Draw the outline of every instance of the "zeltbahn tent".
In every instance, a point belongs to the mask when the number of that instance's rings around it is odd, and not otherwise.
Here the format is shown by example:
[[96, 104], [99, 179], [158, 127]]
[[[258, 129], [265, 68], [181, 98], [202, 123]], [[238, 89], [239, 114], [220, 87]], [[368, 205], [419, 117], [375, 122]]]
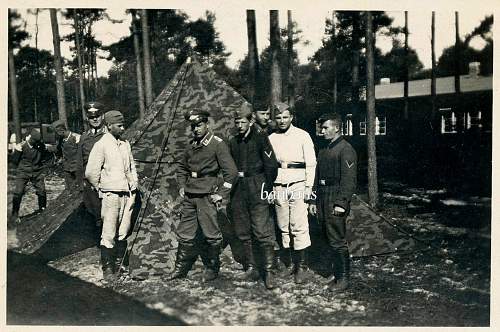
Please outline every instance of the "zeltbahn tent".
[[[188, 145], [191, 136], [190, 127], [183, 117], [185, 112], [196, 107], [207, 111], [211, 114], [210, 125], [215, 133], [226, 140], [231, 133], [233, 126], [232, 112], [246, 103], [245, 99], [218, 77], [210, 67], [194, 59], [183, 64], [172, 80], [149, 107], [143, 119], [135, 121], [123, 136], [130, 141], [139, 176], [140, 203], [133, 231], [128, 241], [130, 271], [133, 277], [142, 278], [157, 274], [165, 274], [173, 269], [177, 245], [175, 230], [180, 218], [180, 207], [181, 199], [178, 194], [179, 188], [176, 179], [177, 163]], [[355, 195], [352, 203], [351, 212], [348, 218], [348, 239], [351, 256], [359, 257], [396, 252], [407, 252], [427, 247], [422, 243], [415, 240], [413, 236], [399, 229], [376, 213], [364, 202]], [[17, 251], [32, 253], [39, 249], [62, 224], [74, 215], [81, 202], [80, 192], [62, 195], [62, 199], [52, 202], [45, 212], [25, 219], [17, 234], [21, 244]], [[233, 255], [237, 256], [238, 244], [232, 232], [224, 209], [219, 212], [219, 220], [222, 227], [225, 240], [231, 244]]]

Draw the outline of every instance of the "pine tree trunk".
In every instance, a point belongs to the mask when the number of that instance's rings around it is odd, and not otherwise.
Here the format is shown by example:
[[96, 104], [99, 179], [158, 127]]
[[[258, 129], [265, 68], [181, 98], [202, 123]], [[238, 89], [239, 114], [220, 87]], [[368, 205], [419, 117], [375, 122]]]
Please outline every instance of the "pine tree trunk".
[[368, 165], [368, 190], [369, 202], [372, 207], [376, 208], [378, 204], [378, 188], [377, 169], [376, 146], [375, 134], [376, 126], [375, 101], [374, 67], [374, 48], [373, 50], [374, 38], [372, 16], [371, 12], [367, 10], [366, 15], [366, 64], [367, 86], [367, 143]]
[[56, 9], [50, 9], [50, 14], [52, 30], [54, 51], [54, 58], [56, 74], [56, 82], [58, 105], [58, 110], [59, 120], [62, 120], [66, 126], [68, 125], [67, 121], [65, 101], [64, 81], [63, 72], [61, 53], [60, 48], [60, 37], [57, 19], [57, 13]]
[[82, 120], [84, 124], [84, 130], [88, 129], [87, 123], [88, 122], [84, 121], [85, 117], [85, 111], [84, 106], [86, 102], [85, 94], [84, 89], [84, 84], [82, 56], [80, 37], [81, 30], [80, 29], [80, 22], [77, 11], [74, 9], [74, 16], [75, 38], [76, 49], [77, 51], [78, 69], [79, 87], [80, 101]]
[[360, 20], [359, 12], [355, 12], [353, 15], [352, 45], [352, 61], [351, 70], [352, 84], [351, 99], [352, 107], [353, 129], [353, 135], [358, 138], [359, 134], [359, 124], [360, 120], [359, 111], [359, 101], [360, 97], [359, 88], [359, 75], [360, 53], [360, 33], [361, 35], [360, 29], [359, 18]]
[[[279, 12], [276, 10], [270, 10], [270, 37], [271, 59], [271, 103], [274, 104], [282, 101], [282, 83], [280, 61], [281, 45], [280, 41], [279, 20]], [[273, 120], [275, 116], [274, 111], [272, 111], [271, 116]]]
[[460, 84], [460, 79], [461, 57], [461, 46], [459, 32], [459, 14], [457, 10], [455, 13], [455, 48], [454, 52], [455, 57], [454, 62], [455, 71], [454, 75], [455, 91], [457, 95], [458, 98], [459, 96], [461, 91]]
[[431, 114], [430, 125], [433, 135], [435, 130], [434, 125], [436, 117], [436, 67], [435, 44], [435, 13], [433, 10], [432, 14], [431, 31], [431, 59], [432, 57], [431, 66]]
[[337, 106], [338, 98], [337, 89], [338, 91], [337, 74], [337, 53], [336, 30], [336, 11], [332, 11], [332, 38], [333, 42], [332, 67], [332, 89], [333, 105], [335, 112]]
[[[409, 85], [409, 63], [408, 59], [409, 53], [408, 48], [409, 46], [408, 41], [409, 43], [408, 20], [408, 11], [405, 11], [405, 28], [404, 32], [405, 36], [404, 54], [404, 71], [405, 69], [404, 76], [404, 120], [406, 123], [409, 119], [408, 101]], [[405, 124], [405, 127], [407, 127], [407, 124]]]
[[139, 33], [137, 27], [139, 22], [138, 22], [135, 10], [131, 10], [132, 20], [132, 27], [134, 50], [136, 58], [136, 69], [137, 85], [139, 101], [139, 118], [142, 119], [145, 113], [145, 102], [144, 89], [142, 77], [143, 77], [141, 56], [140, 54]]
[[295, 104], [295, 86], [293, 68], [293, 26], [291, 10], [287, 10], [288, 21], [288, 25], [287, 46], [287, 71], [288, 75], [287, 76], [287, 86], [288, 104], [293, 108]]
[[21, 125], [20, 120], [19, 105], [17, 91], [16, 71], [15, 67], [13, 50], [9, 43], [8, 52], [9, 78], [9, 90], [11, 99], [12, 113], [12, 118], [14, 125], [14, 132], [16, 136], [16, 143], [21, 142]]
[[255, 10], [246, 10], [247, 20], [247, 26], [248, 48], [249, 73], [248, 88], [249, 94], [249, 98], [253, 106], [255, 107], [256, 98], [258, 86], [259, 68], [258, 51], [257, 47], [256, 30]]
[[[36, 66], [35, 84], [34, 95], [34, 122], [38, 122], [38, 97], [39, 91], [38, 82], [40, 74], [39, 56], [39, 52], [36, 52], [35, 66]], [[38, 39], [39, 27], [38, 23], [39, 11], [38, 7], [35, 11], [35, 49], [38, 50]]]
[[144, 74], [146, 106], [148, 107], [153, 101], [153, 92], [152, 83], [151, 66], [150, 43], [149, 29], [148, 20], [148, 12], [146, 9], [142, 9], [141, 12], [142, 36], [143, 44], [144, 70]]

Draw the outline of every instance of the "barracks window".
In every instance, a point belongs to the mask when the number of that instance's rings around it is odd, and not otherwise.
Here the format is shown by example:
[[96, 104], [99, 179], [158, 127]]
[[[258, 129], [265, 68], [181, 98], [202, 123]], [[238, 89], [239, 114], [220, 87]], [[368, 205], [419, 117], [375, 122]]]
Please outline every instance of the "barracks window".
[[352, 114], [347, 114], [345, 118], [345, 120], [342, 125], [342, 135], [347, 136], [353, 136], [352, 119]]
[[[376, 127], [375, 134], [378, 135], [386, 135], [386, 117], [384, 116], [376, 117], [376, 118]], [[365, 117], [365, 121], [360, 122], [360, 135], [366, 135], [367, 133], [367, 121]]]
[[452, 112], [452, 108], [440, 108], [439, 110], [441, 114], [441, 133], [444, 134], [453, 133], [457, 133], [457, 116], [453, 110]]
[[481, 128], [482, 127], [481, 118], [481, 111], [473, 111], [471, 112], [467, 112], [465, 129], [477, 128]]

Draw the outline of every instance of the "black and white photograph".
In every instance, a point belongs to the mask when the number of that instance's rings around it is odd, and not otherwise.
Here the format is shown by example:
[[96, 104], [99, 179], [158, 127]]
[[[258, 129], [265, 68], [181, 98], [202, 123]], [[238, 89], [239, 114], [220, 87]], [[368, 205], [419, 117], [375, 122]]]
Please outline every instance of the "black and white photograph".
[[22, 327], [186, 326], [291, 327], [470, 327], [495, 328], [495, 268], [498, 252], [492, 245], [495, 189], [493, 117], [494, 99], [494, 16], [500, 7], [497, 2], [423, 1], [357, 3], [353, 1], [169, 1], [17, 2], [9, 0], [3, 6], [4, 115], [2, 119], [4, 164], [4, 268], [3, 275], [5, 331], [16, 331]]

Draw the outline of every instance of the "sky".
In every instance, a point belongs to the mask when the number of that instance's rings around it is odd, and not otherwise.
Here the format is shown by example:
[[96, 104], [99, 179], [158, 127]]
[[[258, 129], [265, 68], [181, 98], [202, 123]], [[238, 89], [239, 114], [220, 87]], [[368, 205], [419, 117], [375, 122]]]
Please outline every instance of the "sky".
[[[223, 6], [219, 5], [192, 7], [183, 10], [194, 20], [203, 16], [207, 9], [216, 13], [216, 28], [222, 41], [231, 55], [226, 63], [232, 68], [236, 68], [247, 52], [246, 12], [244, 8], [238, 7]], [[306, 45], [302, 44], [296, 46], [300, 63], [305, 64], [314, 53], [322, 44], [322, 40], [325, 36], [325, 20], [333, 14], [326, 6], [305, 6], [298, 8], [292, 8], [292, 19], [297, 22], [298, 28], [302, 30], [302, 39], [310, 42]], [[425, 68], [431, 68], [431, 47], [430, 40], [431, 10], [418, 10], [409, 10], [408, 16], [410, 33], [409, 40], [410, 47], [416, 49], [418, 55]], [[114, 19], [122, 19], [122, 23], [114, 24], [108, 21], [102, 21], [95, 24], [94, 30], [96, 38], [102, 41], [104, 45], [109, 45], [130, 34], [130, 16], [125, 13], [125, 8], [112, 7], [107, 9], [108, 14]], [[438, 59], [443, 49], [453, 44], [455, 40], [454, 10], [436, 10], [436, 58]], [[479, 6], [459, 11], [459, 24], [460, 34], [462, 38], [474, 29], [484, 17], [493, 13], [491, 9]], [[257, 45], [259, 52], [269, 45], [269, 9], [256, 7]], [[38, 18], [38, 47], [53, 52], [51, 25], [48, 10], [42, 10]], [[28, 13], [27, 9], [19, 9], [18, 11], [26, 22], [26, 29], [31, 35], [28, 45], [35, 47], [36, 16]], [[404, 26], [404, 11], [388, 11], [389, 16], [394, 18], [393, 26]], [[112, 65], [110, 61], [103, 59], [98, 59], [98, 76], [107, 76], [107, 72]], [[60, 34], [65, 35], [73, 32], [70, 23], [66, 21], [58, 14]], [[391, 39], [386, 37], [377, 36], [377, 46], [382, 48], [383, 52], [388, 52], [391, 47]], [[72, 56], [69, 48], [72, 44], [65, 42], [61, 42], [61, 53], [68, 58]], [[279, 10], [280, 27], [285, 28], [287, 24], [287, 14], [286, 10]], [[472, 41], [471, 46], [479, 49], [483, 47], [484, 43], [481, 38], [476, 38]], [[99, 54], [105, 56], [105, 51]]]

